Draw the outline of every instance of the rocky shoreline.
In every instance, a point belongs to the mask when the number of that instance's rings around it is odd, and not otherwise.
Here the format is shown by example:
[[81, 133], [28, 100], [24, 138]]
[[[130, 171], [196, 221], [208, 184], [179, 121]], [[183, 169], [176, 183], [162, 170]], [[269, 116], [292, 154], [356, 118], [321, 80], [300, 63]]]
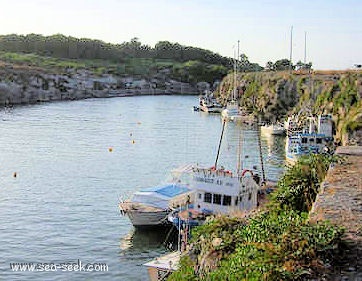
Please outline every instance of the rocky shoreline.
[[189, 83], [181, 82], [169, 79], [166, 76], [149, 79], [130, 77], [119, 77], [111, 74], [97, 75], [87, 70], [78, 70], [70, 69], [61, 74], [47, 73], [41, 69], [26, 67], [18, 67], [4, 64], [0, 66], [0, 106], [8, 106], [22, 104], [32, 104], [40, 102], [44, 102], [68, 100], [75, 100], [91, 98], [104, 98], [128, 96], [141, 95], [162, 95], [183, 94], [196, 95], [203, 91], [208, 86], [200, 83], [194, 86]]

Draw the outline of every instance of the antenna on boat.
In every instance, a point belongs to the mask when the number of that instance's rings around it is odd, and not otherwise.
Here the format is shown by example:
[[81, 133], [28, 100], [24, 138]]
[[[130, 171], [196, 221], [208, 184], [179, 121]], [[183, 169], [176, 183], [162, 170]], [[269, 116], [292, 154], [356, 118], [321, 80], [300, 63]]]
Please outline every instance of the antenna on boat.
[[215, 169], [217, 169], [217, 164], [220, 152], [221, 144], [224, 132], [225, 124], [226, 124], [226, 120], [224, 119], [223, 118], [223, 123], [221, 135], [218, 148], [217, 154], [214, 166]]

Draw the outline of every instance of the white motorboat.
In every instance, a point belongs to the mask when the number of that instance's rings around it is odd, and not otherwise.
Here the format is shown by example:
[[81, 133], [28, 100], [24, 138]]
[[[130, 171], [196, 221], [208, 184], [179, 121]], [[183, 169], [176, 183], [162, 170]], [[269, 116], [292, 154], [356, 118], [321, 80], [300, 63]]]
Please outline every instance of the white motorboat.
[[208, 94], [207, 93], [203, 96], [200, 96], [199, 99], [199, 103], [198, 107], [201, 111], [209, 113], [221, 113], [223, 109], [223, 106], [219, 103], [217, 102], [216, 98], [213, 97], [212, 93]]
[[167, 215], [175, 208], [181, 205], [185, 205], [187, 203], [191, 204], [194, 199], [194, 192], [185, 180], [181, 180], [182, 176], [185, 176], [185, 173], [190, 173], [187, 169], [191, 166], [184, 166], [184, 167], [173, 170], [171, 174], [173, 175], [172, 180], [165, 184], [157, 186], [142, 189], [134, 193], [131, 199], [120, 202], [119, 207], [121, 214], [127, 215], [132, 223], [136, 227], [150, 227], [161, 226], [167, 224]]
[[266, 134], [275, 135], [284, 135], [285, 133], [285, 129], [283, 124], [279, 123], [274, 123], [276, 124], [265, 124], [260, 127], [261, 128], [261, 132]]
[[226, 107], [221, 113], [221, 118], [226, 121], [229, 121], [238, 123], [242, 123], [251, 125], [251, 124], [255, 123], [256, 120], [255, 120], [254, 116], [242, 111], [239, 107], [237, 102], [238, 101], [232, 100], [227, 103]]

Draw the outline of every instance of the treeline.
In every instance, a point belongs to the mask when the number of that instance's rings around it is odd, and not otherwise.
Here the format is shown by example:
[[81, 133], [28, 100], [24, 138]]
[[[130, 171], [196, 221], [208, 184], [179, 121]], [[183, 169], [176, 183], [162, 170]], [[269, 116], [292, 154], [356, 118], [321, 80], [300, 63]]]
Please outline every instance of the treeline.
[[14, 34], [8, 35], [0, 35], [0, 50], [5, 52], [28, 53], [33, 53], [38, 55], [45, 56], [69, 59], [96, 59], [107, 60], [116, 63], [123, 62], [130, 58], [143, 58], [168, 59], [183, 63], [189, 61], [198, 61], [210, 64], [221, 65], [230, 69], [232, 65], [230, 58], [224, 57], [218, 54], [204, 49], [193, 47], [180, 45], [179, 43], [173, 43], [166, 41], [160, 41], [153, 47], [143, 44], [136, 38], [131, 39], [130, 42], [124, 42], [120, 44], [111, 44], [98, 40], [81, 38], [81, 39], [60, 34], [49, 36], [45, 36], [37, 34], [20, 35]]

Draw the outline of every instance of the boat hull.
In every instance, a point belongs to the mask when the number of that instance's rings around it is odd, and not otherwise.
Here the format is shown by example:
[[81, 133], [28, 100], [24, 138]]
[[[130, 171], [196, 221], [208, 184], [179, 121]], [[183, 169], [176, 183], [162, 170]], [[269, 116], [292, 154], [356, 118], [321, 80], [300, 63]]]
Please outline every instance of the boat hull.
[[263, 127], [262, 125], [261, 129], [263, 133], [273, 135], [284, 135], [285, 133], [285, 129], [278, 129], [266, 127]]
[[128, 216], [130, 220], [134, 227], [141, 228], [145, 228], [152, 227], [161, 226], [169, 224], [167, 217], [170, 212], [170, 209], [164, 209], [146, 205], [141, 203], [125, 201], [119, 204], [119, 209], [122, 215]]
[[145, 228], [161, 226], [165, 226], [170, 223], [167, 219], [169, 212], [168, 210], [153, 212], [142, 212], [135, 210], [133, 211], [128, 211], [126, 214], [129, 218], [134, 227], [141, 228]]

